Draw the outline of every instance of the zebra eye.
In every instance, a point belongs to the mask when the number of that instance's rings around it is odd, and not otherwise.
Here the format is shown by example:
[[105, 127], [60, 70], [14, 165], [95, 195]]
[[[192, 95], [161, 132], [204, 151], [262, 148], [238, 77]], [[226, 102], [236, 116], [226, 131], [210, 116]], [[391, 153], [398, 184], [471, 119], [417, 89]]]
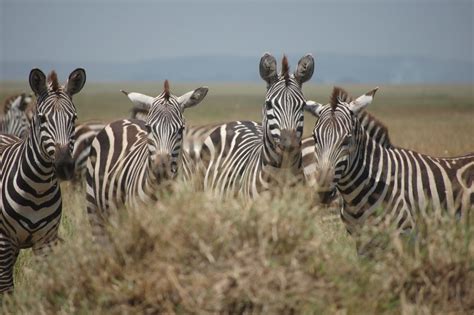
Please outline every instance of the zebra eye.
[[46, 122], [46, 118], [44, 114], [40, 113], [38, 113], [38, 118], [39, 116], [40, 123], [44, 123]]
[[148, 124], [146, 124], [145, 127], [147, 133], [151, 133], [152, 131], [151, 126]]
[[271, 110], [273, 107], [273, 105], [271, 101], [266, 101], [265, 105], [267, 110]]
[[342, 142], [343, 147], [344, 146], [348, 146], [350, 144], [352, 137], [352, 136], [353, 135], [349, 134], [345, 136]]

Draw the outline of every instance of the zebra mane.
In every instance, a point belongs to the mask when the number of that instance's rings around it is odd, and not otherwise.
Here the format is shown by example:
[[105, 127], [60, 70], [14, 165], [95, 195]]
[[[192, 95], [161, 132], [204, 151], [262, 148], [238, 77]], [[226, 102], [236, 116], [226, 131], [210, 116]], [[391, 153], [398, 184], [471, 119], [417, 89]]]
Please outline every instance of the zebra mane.
[[351, 98], [350, 98], [348, 93], [343, 88], [335, 86], [333, 89], [333, 92], [330, 99], [330, 104], [332, 111], [333, 112], [334, 112], [339, 104], [344, 102], [346, 103], [351, 101]]
[[55, 71], [53, 69], [48, 76], [48, 81], [51, 85], [51, 87], [54, 92], [58, 92], [59, 90], [59, 85], [57, 75]]
[[385, 134], [386, 140], [387, 143], [391, 143], [389, 135], [388, 127], [382, 122], [371, 114], [366, 110], [363, 110], [359, 115], [359, 121], [366, 120], [370, 122], [373, 122], [374, 125], [377, 125], [378, 129], [380, 130], [382, 134]]
[[288, 85], [289, 79], [289, 66], [288, 61], [286, 55], [284, 55], [282, 61], [282, 68], [281, 75], [284, 77], [286, 85]]
[[169, 84], [168, 80], [165, 80], [164, 85], [164, 98], [168, 101], [170, 97], [170, 91]]

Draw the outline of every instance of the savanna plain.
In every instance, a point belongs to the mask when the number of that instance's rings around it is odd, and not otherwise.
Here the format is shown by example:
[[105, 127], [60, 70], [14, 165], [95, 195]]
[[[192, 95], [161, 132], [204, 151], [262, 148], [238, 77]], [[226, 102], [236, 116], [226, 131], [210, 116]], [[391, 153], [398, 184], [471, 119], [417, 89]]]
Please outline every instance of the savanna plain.
[[[30, 250], [22, 250], [15, 272], [15, 293], [2, 297], [1, 312], [11, 314], [158, 314], [427, 314], [474, 314], [474, 215], [456, 221], [448, 216], [440, 218], [419, 218], [419, 230], [416, 237], [400, 238], [389, 229], [375, 231], [368, 228], [367, 233], [385, 234], [388, 244], [386, 248], [375, 252], [372, 257], [358, 257], [355, 248], [355, 242], [346, 232], [336, 210], [314, 206], [311, 190], [303, 185], [293, 188], [279, 187], [251, 202], [234, 199], [221, 200], [196, 190], [177, 180], [173, 193], [163, 193], [158, 203], [122, 212], [109, 228], [114, 241], [110, 248], [104, 249], [93, 242], [85, 209], [85, 192], [82, 184], [63, 183], [63, 216], [60, 232], [63, 242], [51, 255], [43, 259], [34, 258]], [[387, 126], [392, 144], [434, 156], [454, 156], [474, 151], [474, 86], [420, 85], [381, 86], [369, 108], [370, 112]], [[209, 92], [204, 102], [184, 113], [188, 126], [235, 120], [260, 120], [265, 91], [264, 83], [215, 84], [207, 83]], [[93, 120], [109, 121], [129, 116], [130, 102], [119, 90], [135, 91], [155, 96], [162, 91], [163, 83], [101, 83], [87, 82], [83, 91], [74, 97], [80, 121]], [[328, 101], [333, 87], [326, 85], [304, 85], [303, 90], [307, 98], [323, 103]], [[0, 82], [0, 99], [17, 92], [30, 90], [26, 83]], [[197, 84], [175, 84], [170, 81], [172, 94], [180, 95], [201, 85]], [[374, 86], [351, 85], [344, 87], [355, 98]], [[310, 135], [316, 119], [305, 114], [305, 135]]]

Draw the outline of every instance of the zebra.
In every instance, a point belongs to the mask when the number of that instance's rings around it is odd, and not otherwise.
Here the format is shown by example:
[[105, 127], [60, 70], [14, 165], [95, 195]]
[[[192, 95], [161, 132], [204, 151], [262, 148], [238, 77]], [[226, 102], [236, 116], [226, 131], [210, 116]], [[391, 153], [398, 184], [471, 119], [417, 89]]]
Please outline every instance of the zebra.
[[20, 107], [27, 111], [29, 119], [31, 119], [32, 115], [32, 109], [31, 107], [33, 99], [33, 94], [31, 93], [25, 94], [27, 93], [22, 93], [18, 94], [15, 94], [8, 97], [4, 100], [4, 103], [3, 108], [4, 114], [8, 114], [7, 113], [18, 98], [20, 96], [24, 97], [23, 98]]
[[[183, 138], [183, 152], [185, 152], [187, 157], [194, 163], [199, 163], [200, 154], [204, 140], [217, 128], [223, 124], [221, 123], [212, 123], [204, 125], [185, 127]], [[132, 109], [130, 118], [135, 119], [145, 120], [149, 110], [147, 103], [148, 96], [137, 92], [128, 92], [124, 90], [119, 90], [127, 96], [134, 105]]]
[[[319, 118], [316, 123], [313, 132], [316, 163], [314, 168], [315, 190], [316, 194], [323, 197], [336, 187], [344, 202], [340, 212], [341, 218], [350, 234], [360, 235], [361, 228], [365, 226], [379, 226], [384, 223], [394, 227], [401, 233], [416, 230], [416, 216], [439, 215], [444, 211], [459, 217], [472, 210], [474, 202], [474, 153], [452, 158], [435, 158], [411, 150], [394, 147], [385, 147], [375, 141], [362, 129], [358, 114], [372, 102], [376, 88], [353, 101], [347, 100], [347, 92], [336, 86], [331, 97], [330, 106], [318, 106], [313, 110]], [[364, 249], [358, 243], [359, 251]]]
[[[361, 126], [370, 138], [385, 148], [389, 148], [393, 146], [390, 140], [388, 129], [383, 123], [365, 110], [362, 110], [357, 115]], [[310, 187], [315, 186], [315, 179], [317, 160], [315, 154], [315, 140], [313, 136], [309, 136], [302, 140], [302, 166], [306, 184]], [[308, 112], [317, 118], [317, 109], [322, 105], [313, 101], [307, 101], [305, 107], [305, 111]], [[324, 200], [320, 200], [325, 204], [327, 204], [337, 196], [337, 189], [335, 188], [329, 193], [319, 196]]]
[[184, 110], [200, 103], [208, 92], [208, 87], [202, 87], [178, 97], [171, 95], [167, 79], [164, 84], [164, 91], [155, 98], [147, 97], [143, 104], [150, 108], [145, 121], [134, 119], [119, 120], [111, 123], [98, 133], [92, 143], [89, 157], [87, 161], [86, 184], [86, 193], [87, 211], [93, 234], [97, 236], [104, 236], [104, 225], [108, 222], [111, 213], [121, 207], [132, 207], [156, 199], [155, 193], [160, 184], [176, 178], [182, 159], [182, 139], [185, 123], [183, 116]]
[[93, 140], [96, 136], [106, 125], [103, 121], [86, 121], [75, 125], [75, 142], [73, 151], [72, 158], [74, 162], [74, 166], [75, 174], [72, 180], [76, 182], [84, 178], [86, 170], [86, 163], [90, 152], [90, 148]]
[[56, 73], [52, 71], [47, 78], [40, 69], [32, 69], [29, 76], [29, 84], [36, 96], [37, 100], [29, 133], [24, 140], [10, 135], [0, 135], [0, 249], [0, 292], [13, 290], [13, 268], [20, 249], [32, 247], [34, 254], [45, 254], [58, 240], [58, 230], [62, 209], [62, 201], [60, 188], [58, 180], [69, 180], [73, 173], [73, 165], [71, 157], [74, 143], [74, 122], [77, 118], [76, 110], [71, 97], [82, 89], [86, 80], [86, 75], [84, 69], [78, 68], [71, 73], [67, 82], [63, 87], [59, 85]]
[[22, 138], [27, 136], [30, 123], [30, 110], [29, 106], [32, 100], [31, 95], [27, 95], [24, 93], [19, 94], [21, 95], [16, 95], [9, 98], [5, 101], [4, 108], [4, 116], [0, 120], [0, 133], [13, 135]]
[[282, 60], [281, 74], [277, 74], [277, 62], [271, 54], [265, 53], [261, 58], [259, 68], [261, 77], [267, 84], [267, 90], [264, 105], [262, 111], [263, 117], [261, 125], [252, 121], [236, 121], [224, 124], [215, 129], [205, 140], [200, 153], [204, 169], [204, 188], [215, 192], [221, 196], [236, 194], [246, 199], [250, 199], [269, 189], [276, 183], [290, 179], [300, 180], [301, 166], [301, 144], [304, 120], [304, 107], [306, 100], [302, 92], [302, 85], [312, 77], [314, 70], [314, 58], [309, 54], [301, 58], [294, 74], [290, 74], [288, 61], [285, 55]]
[[[92, 142], [96, 136], [107, 124], [101, 121], [88, 121], [76, 125], [75, 129], [76, 139], [73, 154], [73, 159], [75, 162], [75, 173], [74, 180], [78, 181], [84, 177], [87, 169], [86, 164]], [[214, 125], [201, 126], [185, 128], [183, 144], [183, 151], [190, 154], [183, 157], [188, 161], [183, 169], [186, 178], [191, 178], [193, 171], [189, 166], [199, 154], [203, 139], [211, 132]], [[149, 107], [146, 101], [153, 98], [143, 94], [135, 92], [128, 92], [120, 90], [123, 93], [131, 100], [134, 105], [130, 112], [130, 119], [137, 119], [145, 121], [149, 111]]]

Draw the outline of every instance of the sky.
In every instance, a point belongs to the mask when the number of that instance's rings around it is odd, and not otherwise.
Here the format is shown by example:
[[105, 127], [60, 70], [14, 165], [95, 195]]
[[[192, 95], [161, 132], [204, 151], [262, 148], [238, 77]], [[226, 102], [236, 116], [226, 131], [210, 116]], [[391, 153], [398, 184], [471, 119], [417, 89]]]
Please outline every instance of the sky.
[[209, 55], [259, 56], [267, 50], [278, 54], [299, 52], [352, 54], [366, 56], [376, 55], [387, 56], [409, 55], [460, 61], [473, 61], [473, 1], [453, 0], [437, 1], [409, 0], [340, 1], [237, 1], [110, 1], [74, 1], [70, 0], [52, 1], [0, 0], [1, 54], [2, 61], [37, 60], [118, 62], [131, 62], [166, 57]]

